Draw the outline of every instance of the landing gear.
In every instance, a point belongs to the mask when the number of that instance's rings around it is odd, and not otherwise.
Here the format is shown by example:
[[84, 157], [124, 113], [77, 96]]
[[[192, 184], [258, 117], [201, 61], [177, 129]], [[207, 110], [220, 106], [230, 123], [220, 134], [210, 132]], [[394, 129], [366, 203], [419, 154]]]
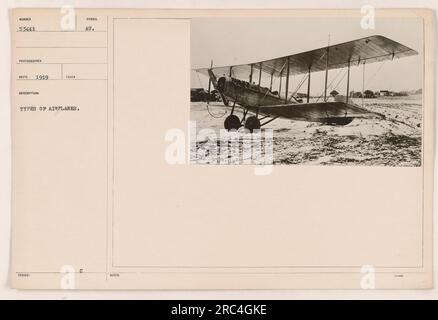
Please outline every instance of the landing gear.
[[253, 130], [257, 130], [260, 129], [261, 125], [260, 120], [255, 116], [251, 116], [247, 118], [244, 125], [246, 129], [248, 129], [252, 134]]
[[239, 117], [235, 115], [231, 114], [233, 115], [230, 115], [225, 119], [224, 124], [225, 129], [229, 131], [234, 129], [237, 130], [241, 127], [241, 123]]
[[234, 112], [236, 102], [234, 101], [231, 112], [231, 114], [226, 118], [224, 122], [224, 126], [227, 131], [234, 130], [238, 130], [241, 126], [241, 122], [238, 116], [237, 116], [233, 114]]
[[237, 130], [243, 126], [249, 131], [253, 133], [254, 130], [259, 130], [263, 126], [278, 118], [278, 116], [273, 117], [269, 120], [261, 124], [261, 121], [269, 116], [266, 116], [259, 118], [258, 109], [255, 116], [251, 116], [247, 118], [247, 115], [249, 110], [245, 108], [243, 112], [243, 117], [240, 121], [239, 117], [233, 114], [235, 105], [233, 105], [232, 110], [230, 115], [225, 119], [224, 124], [225, 129], [229, 131], [232, 130]]

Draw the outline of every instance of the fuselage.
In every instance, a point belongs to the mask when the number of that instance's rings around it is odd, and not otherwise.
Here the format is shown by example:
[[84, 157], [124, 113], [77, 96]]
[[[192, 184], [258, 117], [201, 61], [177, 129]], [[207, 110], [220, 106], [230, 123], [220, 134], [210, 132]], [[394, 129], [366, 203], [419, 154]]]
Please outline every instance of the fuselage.
[[[273, 92], [268, 88], [249, 83], [235, 78], [222, 76], [217, 80], [217, 90], [229, 101], [234, 102], [244, 107], [255, 107], [276, 105], [285, 104], [285, 98], [279, 96], [278, 92]], [[293, 100], [288, 102], [290, 104], [296, 103]]]

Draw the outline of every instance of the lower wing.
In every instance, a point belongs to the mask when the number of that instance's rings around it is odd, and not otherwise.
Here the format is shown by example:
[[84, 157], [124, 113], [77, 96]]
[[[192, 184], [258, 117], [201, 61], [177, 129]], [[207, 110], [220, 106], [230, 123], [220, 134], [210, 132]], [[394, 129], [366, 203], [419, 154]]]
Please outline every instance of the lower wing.
[[[335, 123], [339, 121], [340, 123], [345, 122], [346, 119], [361, 118], [385, 119], [384, 115], [370, 111], [361, 107], [343, 102], [323, 102], [319, 103], [289, 104], [284, 105], [264, 106], [259, 107], [259, 113], [265, 114], [271, 117], [279, 117], [288, 119], [321, 122]], [[252, 108], [247, 108], [251, 111]]]

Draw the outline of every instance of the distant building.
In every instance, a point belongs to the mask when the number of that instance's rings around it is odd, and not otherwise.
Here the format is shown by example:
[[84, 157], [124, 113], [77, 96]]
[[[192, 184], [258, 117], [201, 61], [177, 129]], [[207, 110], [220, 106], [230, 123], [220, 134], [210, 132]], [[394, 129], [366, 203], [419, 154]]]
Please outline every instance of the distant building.
[[191, 101], [194, 102], [199, 102], [206, 101], [207, 95], [206, 91], [202, 88], [191, 88], [190, 92], [191, 96]]
[[209, 96], [207, 91], [205, 89], [201, 88], [191, 88], [190, 92], [191, 96], [191, 101], [194, 102], [198, 102], [217, 101], [221, 101], [220, 93], [216, 90], [212, 90]]
[[362, 98], [362, 93], [358, 91], [359, 92], [351, 91], [350, 93], [350, 97], [353, 98]]
[[373, 91], [369, 90], [365, 90], [364, 93], [364, 97], [367, 98], [375, 98], [374, 93]]
[[330, 93], [330, 95], [334, 97], [338, 95], [340, 93], [338, 91], [334, 90], [333, 89]]
[[393, 94], [395, 95], [393, 96], [407, 96], [410, 94], [406, 91], [401, 91]]

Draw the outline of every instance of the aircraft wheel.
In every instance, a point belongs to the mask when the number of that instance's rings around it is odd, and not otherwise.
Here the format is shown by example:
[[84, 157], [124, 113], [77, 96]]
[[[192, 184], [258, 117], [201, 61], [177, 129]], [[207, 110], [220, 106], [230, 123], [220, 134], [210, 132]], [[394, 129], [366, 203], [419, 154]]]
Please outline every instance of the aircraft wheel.
[[225, 119], [224, 124], [225, 129], [229, 131], [230, 130], [234, 129], [236, 130], [240, 128], [241, 127], [240, 118], [235, 115], [230, 115]]
[[260, 121], [257, 117], [253, 116], [252, 116], [248, 118], [247, 119], [245, 122], [245, 128], [247, 128], [252, 134], [253, 130], [261, 129], [260, 128], [261, 126]]

